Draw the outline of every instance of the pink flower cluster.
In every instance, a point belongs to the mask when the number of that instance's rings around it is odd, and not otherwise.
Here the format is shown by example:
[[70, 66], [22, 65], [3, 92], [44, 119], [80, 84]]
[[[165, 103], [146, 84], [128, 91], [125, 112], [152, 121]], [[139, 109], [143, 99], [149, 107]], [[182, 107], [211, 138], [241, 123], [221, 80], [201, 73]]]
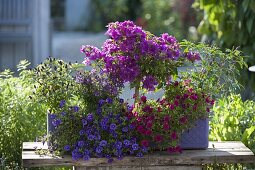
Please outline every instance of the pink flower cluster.
[[[214, 100], [209, 96], [201, 92], [195, 90], [189, 86], [189, 82], [185, 81], [186, 82], [177, 82], [171, 83], [166, 91], [167, 91], [165, 98], [156, 100], [148, 100], [145, 95], [141, 97], [140, 100], [132, 110], [129, 116], [133, 117], [133, 121], [132, 125], [136, 128], [137, 136], [140, 136], [141, 145], [151, 148], [152, 150], [163, 149], [169, 152], [181, 152], [181, 148], [179, 145], [179, 141], [180, 137], [184, 130], [189, 129], [194, 122], [198, 120], [204, 118], [205, 113], [210, 111], [210, 107], [214, 104]], [[170, 88], [175, 93], [168, 93]]]

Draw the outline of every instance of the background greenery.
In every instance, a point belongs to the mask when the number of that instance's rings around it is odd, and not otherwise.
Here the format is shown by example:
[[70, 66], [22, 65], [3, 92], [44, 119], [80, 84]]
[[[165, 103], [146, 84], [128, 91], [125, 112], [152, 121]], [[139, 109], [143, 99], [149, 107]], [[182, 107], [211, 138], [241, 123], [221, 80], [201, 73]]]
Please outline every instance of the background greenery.
[[[198, 20], [196, 16], [201, 16], [196, 14], [194, 9], [191, 7], [193, 0], [117, 0], [119, 1], [111, 0], [94, 0], [90, 2], [92, 3], [93, 15], [90, 22], [89, 27], [86, 29], [89, 31], [105, 31], [105, 26], [110, 22], [129, 20], [133, 20], [134, 21], [145, 29], [157, 35], [158, 35], [164, 32], [168, 32], [175, 36], [179, 40], [186, 38], [189, 39], [194, 40], [198, 39], [195, 28], [198, 24]], [[193, 26], [190, 31], [190, 26]]]
[[[238, 47], [247, 56], [246, 61], [249, 66], [254, 65], [255, 63], [255, 24], [255, 0], [237, 0], [233, 1], [229, 0], [209, 0], [196, 0], [193, 6], [202, 11], [204, 15], [199, 25], [198, 30], [203, 36], [203, 40], [212, 43], [216, 44], [223, 48], [229, 48]], [[254, 99], [255, 81], [255, 74], [249, 72], [245, 69], [242, 74], [239, 78], [239, 82], [241, 82], [245, 88], [244, 88], [242, 92], [242, 96], [244, 100], [249, 99]]]
[[12, 73], [7, 70], [4, 72], [0, 73], [0, 120], [1, 124], [0, 129], [0, 157], [1, 159], [0, 166], [4, 164], [7, 166], [6, 169], [10, 168], [11, 169], [21, 164], [21, 157], [22, 141], [35, 141], [36, 137], [43, 136], [46, 132], [46, 119], [45, 115], [46, 111], [44, 106], [40, 102], [32, 101], [30, 98], [33, 92], [33, 81], [30, 76], [30, 71], [25, 69], [29, 62], [23, 61], [18, 65], [19, 77], [13, 77]]

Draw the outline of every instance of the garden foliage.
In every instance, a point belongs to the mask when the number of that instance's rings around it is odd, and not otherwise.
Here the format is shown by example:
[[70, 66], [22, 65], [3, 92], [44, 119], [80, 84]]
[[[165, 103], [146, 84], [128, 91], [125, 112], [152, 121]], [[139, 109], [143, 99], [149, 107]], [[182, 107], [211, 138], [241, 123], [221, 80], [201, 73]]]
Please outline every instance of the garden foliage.
[[211, 140], [224, 141], [241, 141], [255, 153], [255, 123], [254, 125], [255, 119], [255, 105], [254, 101], [248, 101], [243, 102], [240, 95], [231, 94], [227, 97], [223, 97], [223, 98], [217, 101], [213, 109], [214, 115], [210, 122], [210, 136], [209, 136]]
[[[238, 48], [247, 56], [245, 60], [249, 66], [254, 65], [255, 60], [254, 56], [255, 44], [255, 32], [253, 31], [255, 28], [255, 1], [251, 0], [238, 0], [234, 1], [224, 0], [215, 1], [201, 0], [196, 0], [194, 4], [195, 8], [203, 10], [204, 16], [199, 25], [198, 30], [201, 34], [205, 35], [205, 40], [216, 44], [220, 47], [225, 48]], [[250, 99], [254, 97], [254, 93], [252, 92], [255, 89], [254, 82], [255, 79], [254, 74], [250, 73], [249, 73], [247, 69], [241, 71], [241, 76], [238, 77], [238, 81], [246, 88], [242, 92], [243, 99]]]
[[46, 129], [45, 114], [46, 110], [43, 103], [40, 103], [39, 100], [35, 99], [33, 101], [30, 99], [33, 92], [33, 88], [34, 83], [31, 75], [31, 71], [25, 68], [30, 64], [26, 61], [21, 61], [18, 67], [19, 77], [14, 77], [12, 72], [8, 70], [0, 73], [0, 120], [1, 124], [0, 129], [0, 156], [1, 160], [0, 164], [4, 164], [10, 166], [10, 170], [11, 169], [18, 165], [21, 165], [21, 156], [22, 142], [27, 141], [35, 141], [37, 137], [42, 136], [46, 133]]

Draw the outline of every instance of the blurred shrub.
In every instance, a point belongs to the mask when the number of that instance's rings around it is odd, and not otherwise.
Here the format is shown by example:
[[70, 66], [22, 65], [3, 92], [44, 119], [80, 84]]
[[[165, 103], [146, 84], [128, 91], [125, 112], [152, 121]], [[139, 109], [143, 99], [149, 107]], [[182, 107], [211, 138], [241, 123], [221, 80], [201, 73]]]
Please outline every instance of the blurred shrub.
[[157, 35], [163, 33], [163, 32], [167, 32], [173, 35], [179, 40], [186, 38], [187, 40], [189, 37], [189, 26], [196, 25], [196, 19], [194, 11], [191, 7], [193, 0], [179, 0], [181, 1], [173, 0], [142, 0], [142, 14], [139, 19], [143, 19], [145, 29], [152, 32]]
[[93, 13], [91, 19], [88, 30], [93, 31], [104, 31], [104, 26], [111, 22], [129, 20], [134, 21], [145, 29], [157, 35], [162, 33], [167, 32], [175, 36], [179, 40], [184, 39], [182, 38], [190, 39], [193, 37], [197, 37], [190, 34], [196, 34], [196, 29], [189, 30], [190, 26], [197, 26], [196, 14], [193, 8], [191, 8], [193, 0], [134, 0], [93, 0], [91, 3]]
[[247, 101], [243, 102], [240, 95], [231, 94], [230, 96], [221, 99], [217, 101], [213, 109], [214, 115], [210, 122], [210, 137], [209, 135], [210, 140], [225, 141], [241, 141], [247, 146], [255, 153], [255, 101]]
[[0, 167], [4, 165], [4, 169], [13, 169], [19, 167], [21, 164], [21, 160], [22, 142], [34, 141], [36, 138], [36, 136], [42, 136], [46, 131], [46, 111], [43, 105], [36, 100], [35, 98], [33, 102], [30, 98], [33, 92], [33, 81], [30, 76], [30, 71], [25, 68], [30, 64], [26, 61], [21, 61], [18, 66], [19, 76], [15, 78], [10, 71], [6, 70], [0, 73], [0, 120], [1, 124], [0, 129], [0, 159], [1, 157]]
[[135, 20], [141, 11], [140, 10], [141, 4], [141, 0], [93, 0], [92, 2], [91, 0], [91, 5], [92, 11], [90, 23], [88, 29], [90, 31], [96, 31], [96, 32], [105, 30], [105, 25], [106, 25], [111, 22], [129, 20]]

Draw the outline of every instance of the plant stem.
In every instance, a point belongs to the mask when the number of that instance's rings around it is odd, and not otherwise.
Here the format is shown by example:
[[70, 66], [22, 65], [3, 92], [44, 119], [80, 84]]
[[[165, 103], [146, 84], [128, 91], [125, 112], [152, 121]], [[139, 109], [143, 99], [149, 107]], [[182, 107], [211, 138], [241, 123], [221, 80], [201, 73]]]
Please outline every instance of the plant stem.
[[138, 84], [136, 87], [135, 85], [135, 99], [134, 104], [138, 102], [139, 98], [139, 88], [140, 88]]

